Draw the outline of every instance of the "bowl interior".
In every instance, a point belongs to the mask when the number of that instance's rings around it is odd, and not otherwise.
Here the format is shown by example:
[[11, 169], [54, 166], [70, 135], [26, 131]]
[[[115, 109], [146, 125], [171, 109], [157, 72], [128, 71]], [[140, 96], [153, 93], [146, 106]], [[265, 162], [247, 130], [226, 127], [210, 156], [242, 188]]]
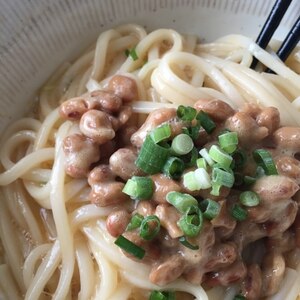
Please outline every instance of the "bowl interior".
[[[34, 93], [60, 64], [71, 59], [78, 54], [97, 37], [100, 32], [116, 25], [130, 22], [141, 24], [149, 30], [162, 27], [167, 28], [172, 28], [180, 32], [194, 34], [207, 41], [211, 41], [223, 35], [234, 33], [241, 33], [252, 37], [256, 37], [275, 0], [224, 0], [130, 0], [126, 1], [118, 0], [97, 0], [75, 1], [53, 0], [44, 1], [36, 0], [26, 1], [20, 0], [0, 1], [0, 130], [4, 129], [7, 124], [30, 110]], [[299, 14], [300, 10], [300, 1], [294, 1], [288, 11], [274, 37], [281, 40], [288, 31]]]

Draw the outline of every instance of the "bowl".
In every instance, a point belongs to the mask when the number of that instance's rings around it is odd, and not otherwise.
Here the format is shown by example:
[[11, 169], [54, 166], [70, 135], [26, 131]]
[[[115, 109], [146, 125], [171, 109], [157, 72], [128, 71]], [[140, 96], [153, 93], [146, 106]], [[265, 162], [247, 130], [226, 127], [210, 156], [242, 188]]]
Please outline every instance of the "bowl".
[[[11, 1], [1, 1], [0, 6], [0, 121], [0, 129], [4, 129], [9, 123], [30, 111], [36, 91], [55, 69], [59, 67], [64, 61], [69, 61], [85, 49], [104, 30], [119, 24], [135, 22], [144, 26], [149, 30], [162, 27], [175, 29], [183, 33], [192, 33], [207, 41], [211, 41], [226, 34], [239, 33], [255, 38], [273, 5], [274, 0], [237, 0], [189, 0], [183, 1], [153, 0], [134, 0], [128, 1], [116, 0], [112, 1], [108, 0], [67, 1], [55, 0], [44, 1], [36, 0], [26, 1], [18, 0]], [[299, 14], [300, 8], [300, 1], [294, 1], [288, 11], [274, 37], [282, 40]]]

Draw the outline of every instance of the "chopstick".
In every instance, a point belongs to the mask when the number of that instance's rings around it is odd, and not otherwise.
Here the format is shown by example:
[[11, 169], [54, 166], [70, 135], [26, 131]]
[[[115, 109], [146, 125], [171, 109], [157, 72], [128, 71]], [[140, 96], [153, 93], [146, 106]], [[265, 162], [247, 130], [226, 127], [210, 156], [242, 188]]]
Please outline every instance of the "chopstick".
[[300, 39], [300, 18], [299, 16], [297, 20], [288, 34], [280, 47], [277, 52], [278, 57], [283, 61], [285, 61], [289, 55], [296, 46]]
[[[276, 0], [276, 1], [264, 25], [256, 41], [256, 42], [261, 48], [265, 49], [269, 42], [275, 31], [279, 25], [292, 0]], [[251, 64], [250, 68], [254, 69], [256, 66], [258, 62], [256, 58], [253, 58], [252, 64]]]

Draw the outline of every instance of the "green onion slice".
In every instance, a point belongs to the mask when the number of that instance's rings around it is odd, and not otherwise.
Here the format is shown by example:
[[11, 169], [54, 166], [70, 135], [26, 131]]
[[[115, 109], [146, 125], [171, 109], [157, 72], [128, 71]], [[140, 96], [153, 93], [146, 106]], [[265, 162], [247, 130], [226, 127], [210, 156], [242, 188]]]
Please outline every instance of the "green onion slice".
[[182, 129], [182, 132], [188, 135], [193, 139], [191, 140], [196, 140], [199, 136], [201, 126], [199, 125], [201, 124], [197, 124], [197, 125], [185, 128]]
[[177, 115], [181, 120], [186, 121], [191, 121], [196, 117], [197, 111], [193, 107], [180, 105], [177, 109]]
[[192, 147], [194, 148], [187, 154], [183, 156], [181, 156], [181, 158], [185, 163], [185, 167], [187, 168], [194, 167], [196, 166], [196, 162], [198, 158], [198, 149], [197, 151], [196, 147]]
[[232, 169], [236, 169], [244, 167], [244, 164], [245, 166], [247, 160], [247, 156], [245, 152], [246, 151], [240, 150], [242, 149], [237, 149], [233, 154], [232, 152], [233, 162]]
[[210, 118], [208, 114], [203, 111], [201, 111], [197, 114], [196, 118], [200, 123], [201, 125], [207, 133], [211, 134], [216, 127], [216, 126], [215, 122]]
[[198, 245], [194, 245], [189, 242], [185, 236], [183, 236], [179, 238], [179, 242], [186, 247], [192, 250], [198, 250], [199, 248], [199, 246]]
[[191, 191], [195, 191], [200, 190], [201, 187], [195, 176], [195, 172], [194, 171], [190, 171], [190, 172], [185, 173], [183, 177], [183, 183], [184, 187]]
[[210, 156], [207, 149], [205, 148], [204, 148], [200, 150], [199, 153], [202, 157], [203, 158], [205, 159], [208, 164], [208, 165], [212, 167], [215, 163]]
[[170, 154], [170, 149], [157, 144], [154, 142], [150, 135], [148, 135], [145, 140], [140, 151], [137, 159], [135, 163], [138, 167], [146, 173], [149, 174], [155, 174], [160, 172], [168, 158]]
[[141, 223], [144, 218], [143, 216], [137, 213], [133, 215], [129, 223], [126, 228], [126, 231], [130, 231], [140, 227]]
[[172, 191], [167, 194], [166, 197], [167, 202], [168, 202], [173, 205], [176, 209], [182, 213], [184, 213], [192, 206], [196, 206], [198, 205], [198, 201], [192, 196], [188, 194], [184, 194], [179, 192]]
[[251, 207], [257, 206], [260, 202], [260, 198], [258, 194], [252, 191], [245, 191], [240, 194], [239, 199], [240, 201], [244, 206]]
[[212, 184], [212, 188], [210, 192], [211, 195], [215, 196], [219, 196], [220, 194], [220, 190], [222, 186], [223, 185], [221, 185], [217, 183], [213, 182]]
[[233, 299], [234, 300], [246, 300], [247, 298], [246, 297], [239, 294], [240, 295], [235, 295]]
[[177, 223], [180, 228], [183, 232], [185, 236], [190, 237], [194, 237], [198, 235], [202, 228], [203, 224], [203, 218], [202, 213], [199, 208], [198, 206], [194, 205], [189, 207], [185, 213], [179, 220]]
[[207, 170], [207, 164], [206, 160], [202, 157], [198, 159], [197, 159], [196, 163], [198, 168], [202, 168], [206, 170]]
[[270, 152], [264, 149], [257, 149], [253, 151], [253, 157], [257, 164], [263, 168], [267, 176], [268, 175], [277, 175], [278, 173], [276, 167], [276, 166], [270, 153]]
[[219, 135], [218, 138], [219, 143], [221, 148], [228, 153], [232, 153], [237, 149], [238, 141], [238, 136], [236, 132], [226, 132], [224, 133]]
[[160, 229], [160, 221], [158, 217], [154, 215], [152, 215], [145, 217], [142, 221], [142, 222], [140, 226], [140, 235], [143, 239], [147, 240], [151, 240], [159, 233]]
[[194, 145], [193, 141], [189, 135], [183, 133], [178, 135], [173, 139], [171, 146], [172, 151], [176, 154], [180, 155], [184, 155], [187, 154], [193, 149]]
[[180, 158], [174, 157], [169, 157], [165, 164], [163, 168], [163, 173], [167, 176], [173, 179], [179, 179], [182, 174], [184, 170], [184, 163]]
[[149, 199], [152, 197], [153, 193], [153, 182], [151, 178], [147, 177], [145, 177], [133, 176], [132, 178], [128, 180], [123, 189], [122, 192], [128, 195], [133, 199]]
[[209, 220], [211, 220], [218, 216], [220, 212], [221, 207], [219, 203], [213, 200], [209, 199], [206, 199], [200, 202], [200, 207], [202, 211], [203, 215], [203, 217]]
[[125, 54], [127, 57], [131, 57], [134, 61], [138, 59], [138, 54], [137, 56], [136, 49], [134, 48], [132, 49], [127, 49], [125, 50]]
[[234, 205], [231, 211], [231, 216], [238, 221], [243, 221], [247, 218], [248, 214], [247, 211], [238, 204], [234, 204]]
[[150, 134], [153, 140], [156, 144], [167, 139], [171, 136], [171, 126], [168, 124], [164, 124], [154, 129]]
[[115, 241], [114, 243], [122, 249], [128, 253], [133, 255], [134, 256], [139, 259], [143, 259], [143, 258], [145, 255], [145, 250], [142, 248], [138, 246], [123, 236], [121, 234]]
[[207, 189], [211, 187], [211, 180], [210, 176], [207, 171], [203, 168], [197, 168], [194, 172], [196, 180], [198, 183], [200, 187], [200, 189]]
[[155, 291], [152, 291], [149, 297], [149, 300], [176, 300], [175, 292], [165, 291], [159, 291], [153, 290]]
[[231, 169], [230, 169], [218, 164], [216, 164], [213, 169], [212, 172], [212, 182], [222, 186], [225, 186], [230, 188], [233, 186], [234, 182], [234, 175]]
[[233, 159], [229, 154], [222, 150], [216, 145], [212, 145], [209, 151], [209, 155], [214, 161], [227, 168], [229, 168]]

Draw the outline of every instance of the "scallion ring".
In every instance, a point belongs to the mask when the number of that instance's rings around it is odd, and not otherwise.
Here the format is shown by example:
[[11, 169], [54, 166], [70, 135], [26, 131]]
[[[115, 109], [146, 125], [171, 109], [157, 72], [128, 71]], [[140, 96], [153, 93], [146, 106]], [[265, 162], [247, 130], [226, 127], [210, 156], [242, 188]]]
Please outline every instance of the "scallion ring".
[[239, 169], [245, 166], [247, 160], [247, 156], [245, 152], [241, 149], [237, 149], [232, 155], [233, 160], [231, 168], [234, 169]]
[[175, 294], [174, 292], [166, 291], [159, 291], [153, 290], [155, 291], [152, 291], [149, 297], [149, 300], [176, 300]]
[[251, 207], [257, 206], [260, 202], [260, 198], [258, 194], [252, 191], [245, 191], [240, 194], [239, 199], [240, 201], [244, 206]]
[[221, 148], [222, 149], [228, 153], [232, 153], [237, 149], [238, 141], [238, 136], [236, 132], [228, 132], [221, 134], [218, 136], [218, 140]]
[[221, 207], [219, 203], [213, 200], [209, 199], [206, 199], [200, 202], [200, 207], [202, 211], [203, 217], [209, 220], [211, 220], [218, 216], [220, 212]]
[[166, 197], [167, 202], [168, 202], [173, 205], [176, 209], [182, 213], [184, 213], [192, 206], [196, 206], [198, 205], [198, 201], [192, 196], [188, 194], [184, 194], [179, 192], [172, 191], [167, 194]]
[[158, 217], [154, 215], [152, 215], [145, 217], [142, 221], [142, 222], [140, 226], [140, 235], [143, 239], [147, 240], [151, 240], [159, 233], [160, 229], [160, 221]]
[[192, 121], [196, 116], [197, 112], [195, 108], [188, 106], [179, 105], [179, 107], [177, 109], [177, 115], [181, 120], [186, 121]]
[[189, 135], [183, 133], [178, 135], [173, 139], [171, 146], [171, 149], [174, 153], [179, 155], [183, 155], [187, 154], [193, 149], [194, 145], [193, 141]]
[[210, 156], [207, 149], [206, 148], [202, 148], [199, 152], [199, 153], [202, 157], [203, 158], [205, 159], [208, 164], [208, 165], [212, 167], [215, 163]]
[[234, 175], [231, 169], [230, 169], [218, 164], [217, 164], [213, 167], [212, 174], [212, 183], [216, 183], [216, 184], [230, 188], [233, 186], [234, 182]]
[[133, 229], [139, 228], [141, 224], [144, 217], [141, 215], [137, 213], [133, 215], [129, 223], [126, 228], [126, 231], [135, 230]]
[[185, 236], [190, 237], [196, 237], [199, 233], [201, 231], [203, 224], [203, 218], [202, 213], [199, 208], [198, 206], [194, 205], [189, 207], [185, 213], [179, 220], [177, 223], [180, 228], [183, 232]]
[[227, 168], [229, 168], [233, 159], [230, 155], [221, 149], [216, 145], [212, 145], [209, 151], [209, 156], [217, 163]]
[[168, 124], [164, 124], [154, 129], [150, 134], [152, 138], [152, 139], [156, 144], [160, 142], [169, 139], [171, 135], [171, 126]]
[[216, 126], [215, 122], [211, 119], [207, 113], [203, 111], [201, 111], [197, 114], [196, 118], [200, 123], [201, 125], [207, 133], [211, 134], [216, 127]]
[[231, 210], [231, 216], [238, 221], [242, 221], [246, 220], [246, 219], [248, 215], [247, 211], [239, 205], [238, 204], [234, 204], [234, 205]]
[[166, 176], [171, 178], [174, 179], [179, 179], [182, 174], [184, 170], [184, 163], [180, 158], [174, 157], [169, 157], [165, 164], [163, 168], [163, 172]]
[[267, 176], [268, 175], [277, 175], [278, 173], [276, 167], [276, 166], [270, 153], [270, 152], [264, 149], [257, 149], [253, 151], [253, 157], [257, 164], [263, 168]]
[[119, 247], [128, 253], [134, 256], [139, 259], [143, 259], [143, 258], [145, 255], [145, 250], [142, 248], [138, 246], [123, 236], [121, 234], [115, 241], [114, 243]]
[[153, 182], [151, 178], [147, 177], [133, 176], [132, 178], [127, 181], [122, 191], [124, 193], [128, 195], [133, 199], [144, 199], [146, 200], [151, 198], [153, 194]]
[[162, 169], [170, 154], [170, 149], [161, 145], [156, 144], [153, 140], [149, 134], [146, 138], [138, 155], [138, 157], [135, 163], [138, 167], [146, 173], [149, 174], [154, 174], [159, 173]]

